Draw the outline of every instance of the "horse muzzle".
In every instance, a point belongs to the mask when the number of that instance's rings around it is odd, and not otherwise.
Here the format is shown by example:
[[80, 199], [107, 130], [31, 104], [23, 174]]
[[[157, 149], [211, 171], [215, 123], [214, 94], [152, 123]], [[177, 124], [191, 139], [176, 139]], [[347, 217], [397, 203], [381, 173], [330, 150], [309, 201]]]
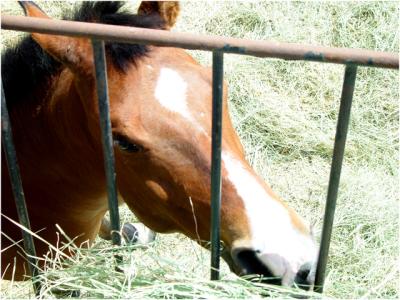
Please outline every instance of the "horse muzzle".
[[257, 275], [262, 276], [261, 281], [267, 284], [286, 286], [296, 286], [304, 290], [310, 290], [313, 285], [315, 276], [315, 269], [314, 264], [308, 262], [301, 265], [297, 270], [293, 270], [289, 263], [281, 256], [273, 254], [263, 254], [250, 248], [244, 248], [242, 249], [234, 249], [232, 252], [227, 249], [222, 253], [222, 257], [227, 263], [232, 271], [239, 276], [250, 275]]

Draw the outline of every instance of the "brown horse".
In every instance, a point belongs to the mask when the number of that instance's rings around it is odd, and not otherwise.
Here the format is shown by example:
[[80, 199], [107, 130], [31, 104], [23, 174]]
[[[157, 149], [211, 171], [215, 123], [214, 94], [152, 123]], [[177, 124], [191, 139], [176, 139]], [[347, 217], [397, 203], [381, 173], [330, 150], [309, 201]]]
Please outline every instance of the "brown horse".
[[[118, 190], [121, 198], [142, 222], [153, 230], [161, 233], [180, 232], [193, 239], [209, 240], [210, 224], [211, 107], [212, 81], [210, 69], [200, 65], [187, 53], [180, 49], [107, 42], [106, 48], [111, 117], [116, 162]], [[95, 239], [107, 208], [106, 191], [91, 41], [85, 38], [74, 38], [33, 33], [2, 56], [2, 76], [32, 229], [51, 244], [57, 243], [57, 223], [78, 244]], [[278, 278], [271, 282], [284, 285], [301, 284], [312, 284], [317, 250], [309, 229], [298, 215], [278, 198], [250, 166], [245, 158], [244, 151], [228, 115], [227, 88], [225, 84], [224, 91], [224, 113], [223, 117], [221, 239], [226, 247], [223, 257], [236, 274], [259, 274]], [[75, 14], [74, 20], [169, 30], [174, 25], [179, 11], [179, 4], [164, 2], [142, 2], [137, 15], [119, 12], [122, 3], [105, 2], [93, 3], [85, 2]], [[24, 259], [17, 254], [18, 248], [8, 240], [21, 240], [20, 229], [3, 217], [2, 222], [2, 256], [3, 278], [11, 278], [11, 265], [16, 262], [16, 279], [24, 279]], [[17, 218], [7, 170], [2, 156], [2, 213], [13, 220]], [[31, 2], [22, 2], [22, 6], [29, 17], [48, 18], [40, 8]], [[48, 245], [35, 239], [37, 256], [43, 256], [48, 250]], [[194, 222], [191, 202], [197, 218], [197, 228]]]

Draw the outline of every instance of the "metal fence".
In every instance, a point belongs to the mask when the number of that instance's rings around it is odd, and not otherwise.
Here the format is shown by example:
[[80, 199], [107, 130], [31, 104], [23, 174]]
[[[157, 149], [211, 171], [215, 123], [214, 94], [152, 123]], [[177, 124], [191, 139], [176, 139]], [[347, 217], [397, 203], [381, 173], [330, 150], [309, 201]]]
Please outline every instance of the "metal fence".
[[[323, 287], [339, 183], [352, 101], [358, 66], [399, 69], [399, 57], [396, 53], [378, 52], [367, 50], [325, 47], [264, 41], [255, 41], [240, 39], [200, 35], [111, 25], [65, 21], [5, 15], [0, 22], [3, 29], [91, 38], [93, 44], [100, 122], [104, 155], [113, 243], [119, 245], [121, 241], [118, 233], [120, 229], [117, 199], [117, 194], [109, 108], [104, 40], [118, 42], [146, 44], [212, 51], [213, 55], [212, 80], [213, 84], [212, 101], [212, 156], [211, 181], [211, 280], [219, 279], [220, 241], [219, 225], [221, 194], [222, 92], [223, 80], [223, 53], [231, 53], [289, 60], [300, 60], [342, 64], [346, 65], [344, 77], [329, 182], [318, 262], [314, 289], [319, 292], [323, 292]], [[2, 146], [5, 152], [20, 223], [29, 229], [29, 222], [15, 150], [12, 140], [11, 127], [4, 95], [2, 87], [1, 91], [2, 129]], [[28, 255], [29, 265], [33, 278], [38, 275], [38, 271], [32, 236], [24, 230], [23, 234], [24, 246]], [[37, 293], [41, 284], [34, 280], [34, 288]]]

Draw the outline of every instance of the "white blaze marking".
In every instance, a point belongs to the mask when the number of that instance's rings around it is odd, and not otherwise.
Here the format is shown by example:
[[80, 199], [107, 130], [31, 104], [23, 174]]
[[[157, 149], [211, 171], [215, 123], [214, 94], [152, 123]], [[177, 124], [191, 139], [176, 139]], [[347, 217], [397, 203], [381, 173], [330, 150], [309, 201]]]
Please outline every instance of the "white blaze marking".
[[178, 72], [168, 68], [162, 68], [160, 72], [159, 77], [157, 81], [155, 92], [155, 96], [162, 106], [169, 110], [179, 114], [188, 119], [192, 119], [187, 103], [187, 84], [184, 79], [180, 76]]
[[187, 95], [187, 85], [186, 81], [182, 78], [178, 72], [172, 69], [168, 68], [162, 68], [161, 70], [156, 84], [155, 95], [156, 98], [162, 106], [170, 111], [174, 112], [179, 114], [192, 124], [197, 130], [207, 135], [207, 133], [204, 129], [201, 124], [197, 123], [195, 119], [192, 115], [190, 111], [188, 106]]
[[[316, 255], [315, 246], [312, 240], [299, 232], [293, 226], [288, 210], [281, 204], [270, 196], [254, 175], [248, 171], [242, 163], [227, 152], [223, 150], [222, 155], [222, 159], [228, 174], [228, 179], [234, 186], [237, 192], [238, 196], [242, 198], [251, 228], [252, 247], [257, 250], [261, 251], [259, 258], [266, 263], [269, 268], [278, 276], [289, 275], [288, 272], [295, 273], [303, 263], [313, 261]], [[286, 265], [272, 257], [281, 257], [285, 259], [290, 266]]]
[[[222, 157], [230, 182], [234, 185], [237, 192], [244, 202], [245, 207], [251, 224], [253, 239], [256, 239], [267, 234], [277, 238], [281, 235], [278, 231], [290, 229], [288, 228], [291, 227], [288, 211], [280, 204], [269, 195], [253, 175], [247, 170], [244, 167], [240, 161], [232, 157], [229, 153], [223, 152]], [[258, 248], [264, 248], [263, 241], [261, 240], [255, 240], [256, 244], [254, 246]], [[283, 228], [276, 228], [278, 225], [283, 225]], [[271, 245], [264, 245], [270, 247]]]

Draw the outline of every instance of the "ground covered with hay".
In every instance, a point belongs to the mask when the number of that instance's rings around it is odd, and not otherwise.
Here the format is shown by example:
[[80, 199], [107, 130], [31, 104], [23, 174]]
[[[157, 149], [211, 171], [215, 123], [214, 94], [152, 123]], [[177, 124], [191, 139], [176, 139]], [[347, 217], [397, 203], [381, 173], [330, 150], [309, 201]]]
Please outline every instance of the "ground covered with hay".
[[[251, 163], [276, 191], [313, 224], [319, 239], [342, 82], [344, 66], [304, 62], [290, 62], [233, 55], [225, 55], [225, 75], [229, 85], [230, 110], [236, 127], [241, 137]], [[329, 298], [398, 298], [399, 210], [398, 202], [399, 190], [399, 150], [398, 146], [399, 104], [398, 71], [368, 68], [359, 68], [346, 150], [324, 295]], [[44, 279], [42, 295], [45, 299], [57, 296], [71, 297], [65, 290], [80, 292], [78, 296], [84, 298], [254, 298], [265, 296], [290, 297], [295, 292], [285, 289], [267, 288], [255, 282], [249, 282], [232, 275], [224, 264], [221, 281], [209, 282], [209, 253], [181, 235], [159, 235], [154, 243], [146, 247], [123, 247], [116, 249], [100, 239], [91, 249], [79, 249], [77, 256], [68, 261], [61, 261], [58, 254], [54, 252]], [[399, 5], [395, 2], [309, 2], [305, 3], [287, 2], [187, 2], [182, 4], [182, 13], [175, 30], [204, 34], [211, 34], [253, 39], [265, 39], [340, 47], [363, 48], [384, 51], [399, 52]], [[1, 298], [34, 298], [30, 282], [18, 283], [2, 281]], [[74, 6], [71, 2], [38, 2], [46, 12], [55, 17]], [[22, 14], [15, 2], [1, 1], [2, 13]], [[17, 41], [18, 35], [2, 30], [2, 47], [6, 47]], [[203, 64], [211, 64], [211, 53], [192, 50], [193, 55]], [[113, 255], [117, 252], [123, 256], [122, 273], [114, 270]], [[131, 221], [134, 217], [123, 208], [124, 219]]]

